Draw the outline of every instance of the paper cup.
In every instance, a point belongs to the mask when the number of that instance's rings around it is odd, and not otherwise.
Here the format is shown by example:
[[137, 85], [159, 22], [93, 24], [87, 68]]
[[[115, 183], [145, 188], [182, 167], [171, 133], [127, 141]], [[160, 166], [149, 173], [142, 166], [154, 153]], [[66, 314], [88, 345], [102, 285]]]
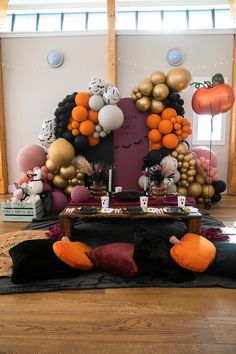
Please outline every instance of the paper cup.
[[186, 199], [186, 197], [184, 196], [179, 196], [177, 197], [178, 203], [178, 207], [185, 207]]
[[109, 206], [109, 197], [107, 196], [102, 196], [101, 199], [101, 207], [104, 208], [108, 208]]
[[140, 196], [140, 207], [142, 208], [146, 208], [148, 205], [148, 196]]

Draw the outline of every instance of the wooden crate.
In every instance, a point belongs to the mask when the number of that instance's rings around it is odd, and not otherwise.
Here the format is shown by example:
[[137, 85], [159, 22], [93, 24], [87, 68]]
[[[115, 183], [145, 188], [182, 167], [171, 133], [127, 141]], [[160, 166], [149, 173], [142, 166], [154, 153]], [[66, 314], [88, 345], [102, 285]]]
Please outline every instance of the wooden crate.
[[1, 202], [2, 218], [3, 221], [32, 221], [33, 218], [40, 218], [44, 216], [44, 210], [43, 205], [41, 200], [37, 200], [36, 202], [31, 203], [27, 203], [23, 201], [18, 203], [12, 203], [8, 201]]

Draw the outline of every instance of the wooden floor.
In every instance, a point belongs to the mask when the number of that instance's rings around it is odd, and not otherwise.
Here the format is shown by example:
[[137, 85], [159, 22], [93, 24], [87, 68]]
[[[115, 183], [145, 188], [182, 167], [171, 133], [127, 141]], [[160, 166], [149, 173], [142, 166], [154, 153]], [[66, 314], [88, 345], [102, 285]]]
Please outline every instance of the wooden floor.
[[[145, 288], [143, 289], [114, 289], [83, 291], [72, 291], [10, 295], [0, 295], [0, 353], [41, 353], [120, 354], [124, 353], [141, 354], [164, 354], [169, 353], [190, 354], [194, 353], [211, 354], [236, 354], [236, 289], [206, 288], [189, 289], [173, 288]], [[236, 220], [236, 197], [223, 196], [222, 201], [211, 208], [210, 214], [220, 219], [229, 227], [233, 227]], [[24, 223], [4, 223], [0, 222], [0, 234], [6, 231], [19, 229], [23, 227]]]

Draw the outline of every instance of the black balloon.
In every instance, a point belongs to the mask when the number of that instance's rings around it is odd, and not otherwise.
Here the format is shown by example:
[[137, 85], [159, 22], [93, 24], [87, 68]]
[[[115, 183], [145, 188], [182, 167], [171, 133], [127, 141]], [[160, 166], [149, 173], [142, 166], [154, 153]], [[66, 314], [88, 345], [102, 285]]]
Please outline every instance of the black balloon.
[[81, 153], [79, 152], [84, 151], [88, 148], [89, 145], [89, 142], [87, 137], [82, 135], [81, 135], [74, 137], [74, 147], [77, 153]]
[[74, 143], [74, 138], [75, 138], [71, 132], [71, 131], [68, 130], [64, 132], [62, 137], [68, 141], [73, 145]]
[[215, 193], [213, 197], [211, 199], [212, 203], [216, 203], [220, 201], [221, 199], [221, 194], [219, 193]]
[[214, 181], [212, 184], [213, 188], [214, 186], [215, 192], [216, 193], [221, 193], [225, 191], [226, 189], [226, 183], [222, 180], [216, 180], [218, 181]]

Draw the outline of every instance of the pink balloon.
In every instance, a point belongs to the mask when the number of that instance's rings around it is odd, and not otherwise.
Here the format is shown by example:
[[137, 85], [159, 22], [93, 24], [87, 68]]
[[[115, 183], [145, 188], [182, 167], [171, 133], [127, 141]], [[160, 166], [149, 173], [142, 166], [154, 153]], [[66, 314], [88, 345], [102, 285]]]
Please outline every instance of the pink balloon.
[[211, 160], [211, 166], [213, 167], [217, 167], [217, 159], [216, 155], [214, 151], [209, 149], [208, 147], [203, 146], [199, 146], [192, 149], [191, 148], [191, 153], [192, 151], [201, 162], [201, 158], [204, 158], [209, 160], [210, 162]]
[[52, 193], [51, 206], [50, 213], [57, 215], [65, 208], [68, 202], [68, 200], [64, 193], [58, 192], [53, 191]]
[[47, 175], [47, 179], [51, 181], [52, 179], [53, 181], [54, 174], [53, 174], [49, 172]]
[[90, 192], [88, 188], [83, 186], [74, 186], [71, 193], [71, 200], [76, 203], [83, 202], [88, 200], [90, 195]]
[[17, 165], [19, 169], [23, 172], [25, 172], [29, 170], [33, 170], [36, 166], [41, 166], [45, 165], [46, 159], [46, 154], [42, 146], [41, 146], [34, 144], [30, 144], [32, 145], [28, 145], [20, 150], [17, 156]]

